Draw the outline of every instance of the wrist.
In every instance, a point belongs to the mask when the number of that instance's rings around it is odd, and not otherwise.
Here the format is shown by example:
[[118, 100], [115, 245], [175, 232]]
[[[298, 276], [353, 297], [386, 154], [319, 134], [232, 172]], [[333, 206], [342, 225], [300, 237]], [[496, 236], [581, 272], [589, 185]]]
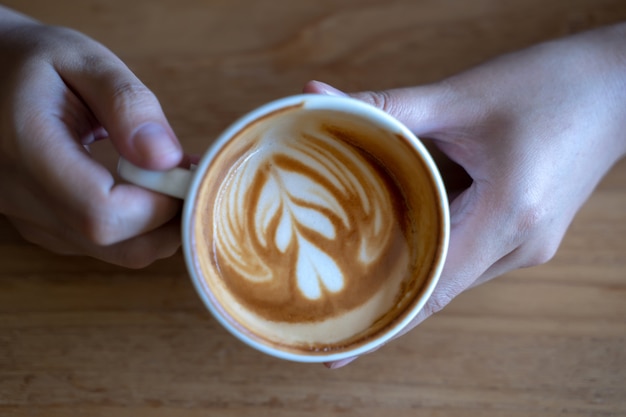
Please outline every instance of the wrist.
[[[609, 148], [613, 152], [614, 162], [626, 157], [626, 41], [626, 22], [614, 25], [605, 27], [579, 35], [579, 45], [583, 51], [583, 59], [580, 63], [584, 74], [588, 74], [587, 79], [581, 81], [592, 83], [596, 89], [595, 102], [598, 106], [598, 113], [605, 113], [604, 117], [599, 117], [607, 125], [601, 127], [611, 133], [606, 136]], [[597, 80], [599, 84], [595, 84], [590, 80]], [[577, 37], [573, 37], [575, 43]]]

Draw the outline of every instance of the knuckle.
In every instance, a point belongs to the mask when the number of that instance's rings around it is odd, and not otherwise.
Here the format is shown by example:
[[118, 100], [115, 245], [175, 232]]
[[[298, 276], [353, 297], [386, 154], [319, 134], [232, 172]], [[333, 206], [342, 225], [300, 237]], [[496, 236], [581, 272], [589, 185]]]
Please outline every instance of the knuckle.
[[545, 206], [540, 203], [537, 198], [533, 198], [531, 194], [522, 194], [509, 203], [507, 212], [512, 214], [508, 217], [509, 225], [508, 227], [511, 244], [515, 247], [521, 246], [535, 235], [544, 227], [547, 216], [547, 212]]
[[389, 92], [385, 91], [374, 91], [368, 93], [368, 102], [374, 106], [380, 109], [389, 114], [393, 114], [396, 109], [392, 98]]
[[137, 80], [125, 80], [114, 85], [112, 94], [115, 111], [126, 111], [131, 107], [137, 107], [139, 108], [156, 105], [157, 101], [156, 96], [145, 86]]
[[120, 226], [113, 212], [105, 209], [100, 205], [93, 204], [89, 209], [83, 212], [79, 221], [79, 232], [88, 242], [97, 246], [109, 246], [118, 242], [118, 231]]
[[555, 255], [560, 244], [560, 236], [554, 230], [554, 223], [546, 206], [532, 199], [527, 199], [526, 201], [518, 202], [518, 206], [513, 224], [513, 245], [522, 249], [523, 256], [520, 258], [519, 267], [523, 268], [536, 266], [544, 264], [550, 261]]
[[520, 239], [534, 233], [541, 225], [544, 217], [542, 210], [537, 205], [533, 204], [525, 206], [518, 214], [515, 223], [515, 233]]
[[450, 295], [447, 291], [436, 291], [429, 299], [424, 308], [424, 314], [428, 317], [434, 315], [442, 310], [451, 302], [454, 297]]
[[524, 260], [521, 265], [522, 268], [524, 268], [542, 265], [549, 262], [556, 255], [559, 245], [559, 241], [549, 240], [543, 240], [538, 244], [533, 246]]

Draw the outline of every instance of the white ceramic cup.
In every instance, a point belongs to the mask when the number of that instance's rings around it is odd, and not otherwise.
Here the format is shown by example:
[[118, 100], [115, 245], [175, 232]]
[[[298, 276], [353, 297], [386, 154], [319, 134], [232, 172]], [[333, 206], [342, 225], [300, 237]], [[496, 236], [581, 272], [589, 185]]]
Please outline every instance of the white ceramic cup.
[[[211, 313], [230, 333], [257, 350], [282, 359], [303, 362], [330, 362], [360, 355], [379, 347], [396, 336], [421, 310], [437, 284], [446, 257], [449, 234], [449, 215], [446, 193], [436, 166], [425, 147], [403, 124], [377, 108], [351, 98], [320, 95], [298, 95], [280, 99], [257, 108], [235, 122], [214, 141], [193, 170], [175, 169], [165, 172], [150, 171], [136, 167], [124, 159], [120, 159], [118, 170], [122, 178], [134, 184], [184, 200], [182, 227], [183, 248], [188, 271], [198, 293]], [[219, 282], [221, 271], [232, 270], [227, 259], [243, 262], [256, 256], [243, 255], [238, 258], [221, 257], [216, 252], [222, 245], [211, 240], [230, 225], [232, 211], [240, 202], [235, 199], [244, 194], [229, 191], [230, 171], [239, 172], [233, 166], [272, 152], [263, 149], [283, 150], [291, 147], [291, 139], [308, 129], [314, 131], [313, 136], [331, 132], [336, 135], [328, 142], [331, 149], [339, 136], [345, 139], [355, 126], [369, 137], [367, 144], [355, 144], [365, 148], [365, 162], [381, 159], [384, 170], [389, 169], [405, 201], [399, 209], [412, 225], [400, 240], [406, 239], [409, 243], [385, 251], [394, 259], [402, 257], [394, 253], [401, 251], [406, 252], [408, 272], [402, 272], [389, 261], [370, 275], [367, 287], [363, 282], [355, 294], [376, 287], [379, 294], [370, 300], [364, 295], [363, 309], [330, 319], [324, 326], [318, 326], [323, 320], [308, 318], [309, 324], [288, 322], [275, 334], [271, 316], [258, 319], [255, 311], [248, 311]], [[323, 264], [327, 258], [312, 255], [304, 262], [305, 235], [314, 238], [336, 237], [339, 229], [347, 236], [355, 235], [345, 231], [358, 221], [352, 213], [334, 216], [334, 226], [319, 216], [328, 214], [329, 205], [313, 206], [317, 213], [307, 212], [311, 207], [303, 208], [300, 214], [294, 212], [297, 203], [308, 198], [306, 194], [290, 202], [294, 195], [316, 189], [306, 181], [290, 191], [263, 199], [273, 188], [266, 184], [256, 195], [268, 214], [248, 217], [267, 228], [274, 224], [270, 245], [274, 245], [297, 261], [296, 278], [300, 289], [308, 285], [302, 268], [314, 270], [312, 297], [333, 297], [338, 286], [359, 285], [360, 276], [348, 276], [345, 260], [329, 266]], [[241, 227], [227, 249], [246, 251], [258, 243], [257, 237], [250, 238], [253, 227]], [[385, 223], [389, 216], [378, 216], [379, 225], [368, 229], [369, 241], [362, 237], [363, 246], [387, 239], [398, 226], [381, 229], [380, 222]], [[311, 223], [280, 235], [279, 231], [287, 218], [285, 212], [278, 216], [278, 209], [290, 203], [291, 223], [300, 220]], [[407, 291], [399, 295], [378, 283], [388, 276], [397, 275]], [[346, 207], [358, 206], [375, 213], [377, 203], [363, 203], [365, 198], [362, 190], [353, 192], [353, 200], [362, 203], [346, 202]], [[239, 158], [228, 157], [231, 148], [250, 148], [252, 143], [260, 149]], [[317, 243], [316, 249], [327, 250], [329, 258], [340, 258], [347, 254], [337, 254], [337, 247], [351, 247], [349, 241], [331, 249]], [[385, 196], [391, 193], [384, 185], [371, 198], [379, 200], [386, 210], [400, 205], [384, 205]], [[359, 168], [350, 165], [339, 175], [336, 170], [332, 175], [359, 176]], [[287, 301], [285, 306], [296, 311], [290, 317], [308, 314], [309, 309], [293, 306]], [[300, 149], [292, 161], [307, 163], [310, 154]], [[337, 265], [344, 265], [337, 281], [325, 280], [330, 272], [337, 271]], [[346, 338], [340, 333], [353, 325], [364, 327]], [[385, 313], [368, 311], [376, 304], [384, 305]], [[377, 329], [368, 331], [370, 324], [362, 322], [369, 313], [369, 319]], [[285, 273], [277, 274], [272, 279], [289, 279]], [[412, 234], [425, 228], [429, 230], [422, 235]], [[411, 281], [410, 274], [419, 275], [419, 280]], [[332, 164], [326, 158], [320, 167]], [[319, 121], [324, 123], [324, 130], [317, 127]], [[300, 294], [301, 301], [313, 302]], [[275, 305], [268, 314], [277, 314]], [[271, 223], [270, 217], [275, 214], [276, 223]], [[343, 184], [332, 189], [338, 193]], [[217, 190], [204, 192], [207, 186]], [[392, 317], [385, 322], [379, 316]], [[277, 178], [287, 174], [280, 170]], [[263, 268], [254, 266], [253, 273]], [[231, 163], [219, 159], [231, 158]], [[345, 297], [333, 303], [341, 304]], [[199, 224], [200, 217], [207, 225]], [[427, 212], [428, 219], [420, 219]], [[256, 135], [254, 140], [245, 136]], [[379, 230], [392, 230], [385, 234]], [[216, 265], [220, 259], [224, 264]]]

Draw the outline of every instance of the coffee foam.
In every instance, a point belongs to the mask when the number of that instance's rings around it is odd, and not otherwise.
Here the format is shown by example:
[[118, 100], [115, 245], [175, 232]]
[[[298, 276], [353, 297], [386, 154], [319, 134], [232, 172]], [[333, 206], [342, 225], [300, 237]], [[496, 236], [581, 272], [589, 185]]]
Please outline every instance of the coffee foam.
[[[400, 180], [399, 174], [407, 176], [390, 162], [407, 158], [385, 148], [386, 131], [361, 125], [331, 112], [306, 112], [295, 108], [254, 123], [223, 148], [203, 179], [198, 198], [194, 236], [198, 266], [210, 292], [219, 302], [227, 319], [257, 338], [307, 350], [334, 349], [367, 337], [387, 326], [396, 319], [421, 290], [425, 278], [415, 272], [423, 268], [419, 263], [433, 253], [419, 245], [418, 224], [411, 214], [422, 202], [405, 198], [405, 188], [420, 180], [410, 179]], [[419, 167], [410, 159], [409, 171]]]

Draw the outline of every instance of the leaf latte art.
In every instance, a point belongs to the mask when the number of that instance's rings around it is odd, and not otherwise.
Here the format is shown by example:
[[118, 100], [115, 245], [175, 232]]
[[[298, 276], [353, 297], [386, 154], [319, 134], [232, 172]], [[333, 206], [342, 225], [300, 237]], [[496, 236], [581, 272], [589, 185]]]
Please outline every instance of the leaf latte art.
[[341, 314], [365, 303], [380, 289], [389, 270], [398, 270], [397, 262], [407, 262], [405, 230], [409, 228], [398, 188], [383, 166], [368, 154], [350, 143], [346, 132], [328, 127], [294, 137], [276, 137], [268, 144], [250, 149], [231, 166], [218, 190], [213, 212], [213, 222], [215, 261], [226, 285], [242, 305], [269, 320], [292, 322], [314, 322]]

